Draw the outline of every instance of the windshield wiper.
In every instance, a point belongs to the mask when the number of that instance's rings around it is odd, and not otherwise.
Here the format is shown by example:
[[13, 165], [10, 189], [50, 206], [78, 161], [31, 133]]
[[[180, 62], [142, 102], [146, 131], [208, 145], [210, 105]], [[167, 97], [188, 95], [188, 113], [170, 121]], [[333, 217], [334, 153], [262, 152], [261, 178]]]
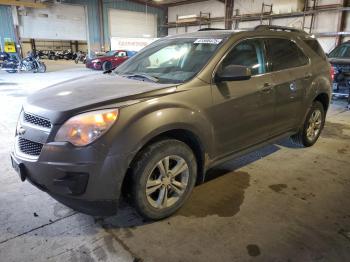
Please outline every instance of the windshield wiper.
[[136, 73], [138, 74], [134, 73], [136, 74], [130, 74], [120, 75], [127, 78], [143, 78], [149, 80], [153, 82], [159, 82], [159, 78], [149, 75], [141, 73]]

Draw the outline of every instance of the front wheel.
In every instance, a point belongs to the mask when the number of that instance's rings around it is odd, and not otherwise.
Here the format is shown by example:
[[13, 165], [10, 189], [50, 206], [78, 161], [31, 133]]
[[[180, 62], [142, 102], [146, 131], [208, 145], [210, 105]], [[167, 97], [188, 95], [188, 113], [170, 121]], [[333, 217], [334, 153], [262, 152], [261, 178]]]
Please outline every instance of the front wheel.
[[184, 203], [188, 198], [195, 184], [197, 173], [197, 166], [196, 159], [191, 149], [184, 143], [177, 140], [170, 139], [155, 143], [142, 150], [132, 170], [132, 184], [131, 197], [136, 210], [144, 217], [148, 219], [157, 220], [162, 219], [171, 215], [177, 211]]
[[107, 71], [111, 69], [112, 69], [112, 63], [110, 62], [104, 62], [102, 66], [103, 71]]
[[325, 123], [325, 113], [323, 105], [318, 101], [314, 101], [307, 115], [306, 119], [302, 128], [299, 132], [291, 137], [292, 141], [297, 144], [302, 146], [309, 147], [315, 144], [319, 137], [321, 133]]

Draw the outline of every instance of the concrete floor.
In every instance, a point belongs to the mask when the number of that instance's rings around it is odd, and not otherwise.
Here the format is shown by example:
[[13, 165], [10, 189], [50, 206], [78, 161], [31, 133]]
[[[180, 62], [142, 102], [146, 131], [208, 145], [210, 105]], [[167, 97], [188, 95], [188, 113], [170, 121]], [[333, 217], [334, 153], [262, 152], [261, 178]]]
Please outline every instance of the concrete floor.
[[337, 100], [331, 107], [323, 134], [315, 146], [307, 149], [293, 147], [286, 141], [266, 147], [256, 152], [225, 164], [211, 171], [205, 184], [196, 187], [189, 201], [176, 215], [159, 222], [145, 223], [130, 206], [122, 202], [119, 215], [102, 220], [78, 213], [60, 204], [28, 183], [22, 183], [11, 167], [9, 157], [18, 113], [25, 96], [38, 89], [53, 83], [75, 77], [96, 73], [72, 62], [60, 62], [47, 61], [49, 72], [45, 74], [26, 73], [10, 75], [0, 71], [0, 105], [1, 109], [0, 144], [0, 261], [207, 261], [350, 261], [350, 112], [345, 110], [345, 103]]

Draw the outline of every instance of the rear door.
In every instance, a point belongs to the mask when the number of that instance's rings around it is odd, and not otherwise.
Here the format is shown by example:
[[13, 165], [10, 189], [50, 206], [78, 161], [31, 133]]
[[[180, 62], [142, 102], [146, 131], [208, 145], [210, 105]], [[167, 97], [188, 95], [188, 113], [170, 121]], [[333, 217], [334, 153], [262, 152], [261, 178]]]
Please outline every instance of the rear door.
[[276, 102], [274, 122], [271, 135], [275, 136], [281, 134], [296, 128], [297, 122], [303, 108], [302, 104], [305, 94], [306, 88], [311, 85], [312, 79], [312, 72], [310, 66], [309, 58], [304, 53], [302, 49], [293, 40], [282, 38], [265, 39], [268, 64], [268, 71], [271, 72], [272, 77], [275, 84], [274, 88], [276, 96]]
[[213, 84], [212, 88], [214, 104], [211, 110], [214, 125], [218, 155], [223, 155], [232, 153], [258, 143], [268, 138], [273, 123], [275, 96], [273, 89], [273, 81], [270, 74], [266, 74], [266, 60], [264, 50], [264, 41], [258, 38], [244, 40], [235, 45], [219, 65], [218, 70], [222, 70], [224, 67], [232, 65], [241, 65], [249, 67], [252, 72], [252, 78], [245, 80], [227, 81]]

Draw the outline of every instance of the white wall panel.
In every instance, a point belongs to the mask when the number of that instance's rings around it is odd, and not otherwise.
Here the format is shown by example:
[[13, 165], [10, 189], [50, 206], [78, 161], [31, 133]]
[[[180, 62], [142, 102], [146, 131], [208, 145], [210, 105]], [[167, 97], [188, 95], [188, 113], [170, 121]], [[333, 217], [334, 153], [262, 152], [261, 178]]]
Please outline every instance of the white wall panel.
[[[257, 14], [261, 12], [262, 3], [269, 4], [273, 4], [273, 14], [286, 13], [298, 11], [302, 11], [304, 6], [304, 0], [235, 0], [234, 5], [234, 9], [239, 9], [240, 14], [255, 13]], [[169, 22], [176, 22], [176, 15], [186, 15], [195, 14], [199, 15], [199, 11], [206, 12], [210, 12], [212, 17], [224, 17], [224, 4], [215, 0], [202, 2], [178, 6], [169, 8]], [[316, 15], [312, 32], [316, 33], [329, 32], [336, 32], [338, 28], [340, 12], [321, 12]], [[273, 19], [272, 25], [288, 26], [302, 29], [303, 17], [297, 17], [295, 18], [289, 18]], [[326, 52], [328, 52], [335, 47], [336, 39], [335, 37], [322, 37], [318, 40]], [[260, 21], [239, 22], [239, 29], [245, 29], [254, 27], [260, 24]], [[317, 5], [327, 5], [340, 4], [343, 0], [318, 0]], [[310, 26], [311, 16], [306, 16], [305, 21], [305, 31], [309, 32], [308, 26]], [[350, 12], [346, 18], [346, 29], [343, 31], [350, 31]], [[224, 28], [224, 22], [219, 22], [217, 23], [212, 23], [211, 27]], [[178, 33], [185, 33], [186, 29], [180, 26], [177, 30]], [[169, 28], [169, 34], [176, 34], [176, 28]], [[309, 0], [309, 6], [313, 6], [313, 1]], [[187, 28], [187, 32], [191, 32], [194, 28]], [[267, 24], [269, 20], [264, 20], [263, 24]], [[268, 11], [267, 7], [264, 11]], [[200, 27], [196, 27], [198, 31]]]
[[111, 9], [109, 11], [109, 21], [110, 37], [135, 37], [137, 38], [142, 37], [146, 37], [157, 38], [157, 16], [153, 14], [147, 14], [140, 12], [127, 11], [123, 10]]
[[19, 15], [20, 26], [19, 27], [20, 37], [25, 38], [45, 39], [60, 40], [87, 40], [87, 37], [85, 9], [83, 6], [60, 4], [54, 4], [45, 9], [27, 9]]
[[201, 2], [183, 5], [171, 7], [169, 7], [168, 12], [168, 21], [171, 22], [175, 22], [176, 20], [176, 16], [179, 15], [190, 15], [194, 14], [199, 15], [201, 11], [204, 12], [210, 12], [212, 18], [213, 17], [223, 17], [225, 11], [224, 4], [216, 0], [211, 0], [209, 1]]
[[328, 53], [333, 49], [334, 49], [336, 45], [336, 41], [335, 37], [321, 37], [323, 38], [319, 38], [318, 40], [323, 49], [326, 53]]

